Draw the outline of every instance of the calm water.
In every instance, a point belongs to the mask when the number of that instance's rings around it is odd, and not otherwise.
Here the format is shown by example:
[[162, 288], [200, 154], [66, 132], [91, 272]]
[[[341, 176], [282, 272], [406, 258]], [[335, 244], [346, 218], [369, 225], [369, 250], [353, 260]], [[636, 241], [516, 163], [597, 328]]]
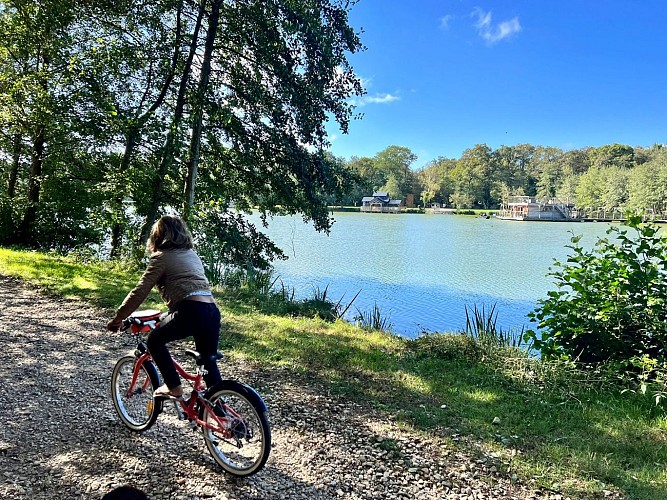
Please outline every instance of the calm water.
[[276, 263], [276, 272], [286, 286], [294, 289], [299, 297], [313, 296], [313, 290], [328, 288], [329, 298], [346, 304], [361, 290], [346, 319], [350, 319], [360, 311], [369, 312], [376, 303], [384, 317], [389, 317], [394, 332], [412, 337], [423, 331], [457, 331], [465, 328], [465, 306], [496, 306], [498, 325], [505, 329], [532, 326], [526, 316], [554, 285], [552, 279], [545, 277], [554, 259], [565, 260], [572, 233], [583, 236], [581, 244], [590, 249], [598, 237], [604, 235], [608, 225], [600, 223], [556, 223], [520, 222], [445, 215], [335, 213], [336, 222], [329, 236], [318, 233], [297, 217], [275, 217], [265, 231], [289, 256], [288, 261]]

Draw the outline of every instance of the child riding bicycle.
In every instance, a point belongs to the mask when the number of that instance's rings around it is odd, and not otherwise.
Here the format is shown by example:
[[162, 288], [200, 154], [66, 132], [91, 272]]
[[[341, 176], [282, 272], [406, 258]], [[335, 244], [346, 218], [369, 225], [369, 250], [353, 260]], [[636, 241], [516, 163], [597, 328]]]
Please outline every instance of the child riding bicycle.
[[161, 373], [165, 383], [154, 392], [154, 396], [178, 399], [182, 398], [183, 394], [180, 378], [173, 364], [167, 343], [192, 336], [198, 351], [209, 358], [204, 367], [207, 372], [204, 379], [209, 389], [222, 380], [215, 360], [210, 356], [217, 352], [220, 328], [220, 313], [216, 305], [200, 257], [194, 252], [192, 235], [181, 218], [173, 216], [162, 216], [152, 227], [147, 243], [150, 260], [146, 269], [135, 288], [129, 292], [107, 327], [111, 331], [116, 331], [121, 327], [122, 321], [140, 306], [155, 285], [170, 312], [149, 335], [146, 342], [150, 353]]

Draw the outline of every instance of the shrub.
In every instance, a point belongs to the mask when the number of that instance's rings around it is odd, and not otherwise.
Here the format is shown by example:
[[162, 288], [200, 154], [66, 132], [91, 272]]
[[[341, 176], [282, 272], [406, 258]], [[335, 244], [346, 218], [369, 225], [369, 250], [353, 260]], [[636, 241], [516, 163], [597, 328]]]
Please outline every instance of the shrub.
[[568, 246], [573, 252], [564, 264], [557, 261], [549, 275], [554, 277], [557, 290], [549, 292], [547, 298], [538, 301], [538, 306], [529, 316], [532, 322], [538, 322], [539, 333], [529, 329], [525, 335], [546, 358], [564, 357], [588, 363], [609, 360], [630, 366], [633, 359], [649, 358], [663, 361], [667, 335], [667, 241], [658, 234], [658, 226], [642, 223], [640, 216], [630, 214], [624, 228], [612, 227], [606, 233], [615, 239], [599, 238], [593, 250], [585, 252], [579, 244], [580, 237], [574, 236]]

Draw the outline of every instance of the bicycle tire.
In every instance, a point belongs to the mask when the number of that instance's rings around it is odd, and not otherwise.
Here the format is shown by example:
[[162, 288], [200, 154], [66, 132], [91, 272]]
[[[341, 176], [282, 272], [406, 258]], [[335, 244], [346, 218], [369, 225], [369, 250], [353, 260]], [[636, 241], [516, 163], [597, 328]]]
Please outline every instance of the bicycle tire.
[[[232, 435], [226, 437], [204, 426], [202, 428], [206, 445], [215, 462], [226, 472], [237, 477], [245, 477], [253, 475], [262, 469], [269, 457], [271, 446], [271, 434], [266, 405], [258, 394], [248, 386], [234, 381], [224, 381], [213, 390], [209, 399], [212, 410], [218, 414], [224, 413], [229, 415], [225, 409], [231, 407], [238, 416], [228, 416], [230, 423], [227, 431]], [[202, 411], [202, 419], [206, 424], [215, 425], [208, 408], [204, 407]]]
[[153, 399], [153, 391], [159, 387], [159, 379], [157, 370], [153, 363], [144, 361], [140, 369], [133, 393], [128, 396], [128, 390], [132, 380], [136, 358], [132, 355], [128, 355], [119, 359], [112, 371], [111, 386], [111, 393], [114, 406], [119, 417], [125, 426], [135, 432], [142, 432], [150, 428], [155, 422], [162, 409], [162, 401]]

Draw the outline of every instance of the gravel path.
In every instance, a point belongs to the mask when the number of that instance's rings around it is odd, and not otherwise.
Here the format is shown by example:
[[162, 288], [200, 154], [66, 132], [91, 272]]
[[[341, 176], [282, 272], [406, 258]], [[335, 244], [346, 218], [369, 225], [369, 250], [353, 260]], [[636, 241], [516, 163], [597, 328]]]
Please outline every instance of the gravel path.
[[235, 376], [259, 389], [269, 406], [274, 445], [267, 467], [251, 479], [237, 480], [225, 475], [210, 458], [200, 434], [194, 433], [185, 422], [178, 421], [169, 406], [153, 428], [142, 434], [133, 434], [118, 421], [109, 394], [110, 373], [116, 359], [133, 348], [126, 337], [104, 333], [105, 316], [102, 312], [82, 303], [50, 298], [13, 279], [0, 277], [0, 424], [0, 499], [97, 499], [116, 486], [130, 484], [145, 490], [152, 499], [434, 499], [447, 498], [470, 499], [557, 498], [561, 496], [532, 491], [496, 471], [489, 461], [475, 460], [435, 439], [424, 440], [399, 428], [388, 416], [328, 395], [326, 389], [304, 381], [287, 371], [262, 371], [245, 365], [223, 365], [223, 376]]

